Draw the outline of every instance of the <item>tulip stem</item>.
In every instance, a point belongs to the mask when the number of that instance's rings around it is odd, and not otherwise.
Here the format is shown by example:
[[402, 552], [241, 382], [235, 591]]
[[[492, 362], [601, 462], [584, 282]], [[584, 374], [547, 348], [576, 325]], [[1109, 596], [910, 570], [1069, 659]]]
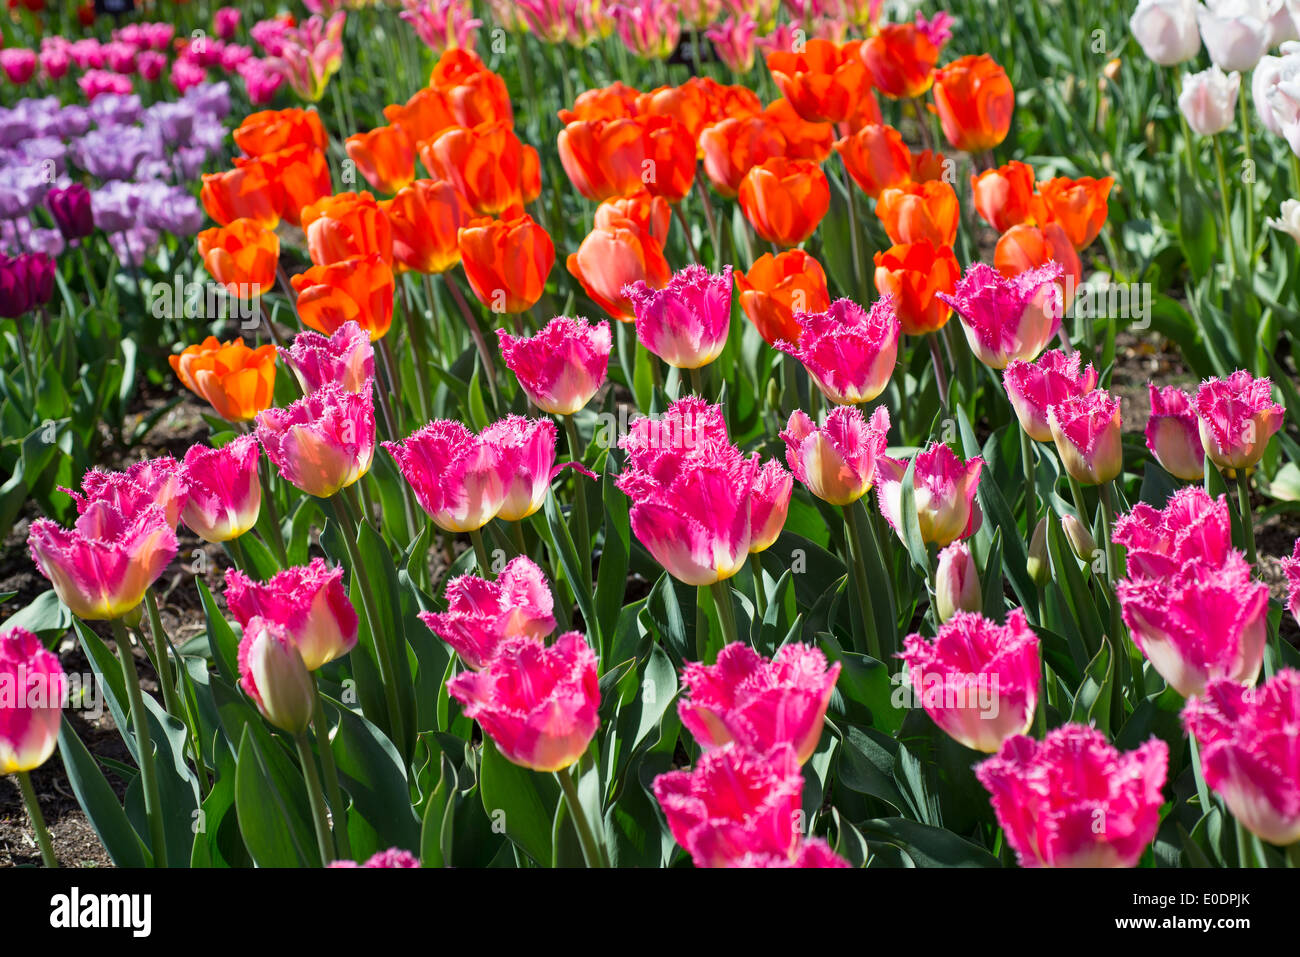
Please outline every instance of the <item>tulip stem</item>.
[[47, 868], [57, 868], [59, 865], [53, 849], [49, 833], [34, 790], [27, 771], [19, 771], [16, 775], [21, 793], [29, 815], [44, 864]]
[[481, 529], [473, 529], [468, 532], [471, 539], [478, 567], [481, 575], [485, 577], [491, 574], [491, 564], [488, 552], [483, 538]]
[[717, 219], [708, 195], [708, 187], [702, 182], [702, 178], [697, 175], [695, 185], [699, 193], [707, 225], [709, 230], [713, 256], [713, 267], [716, 272], [720, 261], [720, 245], [721, 241]]
[[881, 645], [873, 612], [870, 606], [865, 564], [865, 548], [854, 517], [852, 505], [844, 505], [842, 510], [852, 553], [849, 560], [865, 625], [868, 648], [868, 655], [881, 662]]
[[403, 315], [414, 355], [413, 364], [416, 378], [418, 411], [421, 421], [427, 421], [431, 418], [429, 394], [430, 390], [425, 364], [431, 358], [425, 336], [423, 317], [416, 314], [411, 305], [406, 276], [402, 276], [398, 286], [400, 293]]
[[1219, 182], [1223, 224], [1223, 235], [1228, 239], [1227, 244], [1229, 248], [1232, 273], [1234, 277], [1241, 275], [1242, 271], [1236, 243], [1232, 238], [1231, 225], [1231, 205], [1223, 154], [1219, 135], [1215, 135], [1210, 138], [1215, 156], [1217, 176]]
[[1036, 473], [1033, 443], [1027, 432], [1021, 427], [1020, 432], [1020, 441], [1024, 472], [1025, 484], [1026, 529], [1028, 534], [1031, 538], [1037, 523], [1036, 482]]
[[680, 223], [689, 254], [693, 262], [698, 265], [703, 265], [691, 234], [690, 225], [682, 211], [681, 202], [672, 204], [672, 209]]
[[1189, 742], [1192, 768], [1194, 781], [1200, 807], [1200, 812], [1202, 816], [1209, 813], [1212, 807], [1209, 791], [1204, 778], [1198, 743], [1194, 734], [1189, 734]]
[[192, 712], [188, 695], [181, 701], [176, 690], [176, 679], [172, 673], [170, 659], [173, 649], [170, 641], [164, 631], [152, 587], [145, 590], [145, 602], [155, 645], [155, 653], [158, 659], [159, 681], [163, 688], [165, 708], [174, 716], [183, 720], [190, 738], [190, 746], [193, 753], [197, 775], [203, 786], [201, 791], [206, 792], [209, 786], [200, 743], [199, 725], [196, 715]]
[[483, 365], [491, 396], [494, 410], [499, 410], [500, 402], [497, 389], [496, 370], [481, 329], [468, 304], [455, 282], [450, 276], [443, 274], [443, 280], [466, 322]]
[[1237, 469], [1236, 481], [1241, 522], [1245, 544], [1246, 556], [1249, 563], [1254, 567], [1257, 559], [1255, 537], [1253, 525], [1253, 512], [1250, 499], [1249, 480], [1246, 469]]
[[1128, 664], [1135, 696], [1134, 704], [1146, 698], [1142, 656], [1136, 653], [1136, 646], [1131, 642], [1125, 642], [1123, 638], [1123, 625], [1116, 585], [1119, 574], [1119, 561], [1117, 549], [1113, 541], [1113, 530], [1115, 522], [1112, 482], [1108, 481], [1099, 486], [1100, 508], [1105, 544], [1105, 559], [1109, 592], [1107, 599], [1110, 610], [1110, 627], [1114, 650]]
[[766, 591], [762, 566], [756, 554], [753, 559], [753, 565], [751, 572], [754, 582], [756, 608], [760, 623], [766, 618], [767, 602]]
[[927, 338], [941, 401], [945, 409], [949, 408], [949, 382], [937, 336], [934, 332], [927, 333]]
[[1246, 263], [1248, 271], [1253, 271], [1256, 261], [1256, 241], [1254, 222], [1254, 197], [1253, 193], [1254, 169], [1253, 152], [1251, 142], [1250, 108], [1246, 96], [1238, 96], [1238, 103], [1241, 122], [1244, 164], [1251, 176], [1242, 178], [1246, 225]]
[[554, 773], [560, 785], [569, 808], [570, 814], [577, 832], [587, 867], [592, 868], [600, 868], [608, 866], [602, 846], [597, 840], [579, 799], [577, 787], [570, 768], [566, 767]]
[[[269, 524], [271, 525], [270, 545], [281, 568], [287, 568], [289, 564], [283, 536], [279, 513], [275, 498], [275, 491], [268, 462], [264, 455], [261, 461], [263, 494], [261, 500], [267, 511]], [[241, 545], [241, 556], [243, 551]]]
[[318, 749], [334, 825], [334, 836], [340, 856], [350, 859], [351, 851], [347, 828], [346, 806], [342, 797], [336, 765], [332, 754], [328, 723], [325, 716], [322, 697], [316, 672], [311, 672], [314, 695], [312, 726]]
[[847, 161], [841, 153], [841, 161], [844, 174], [843, 181], [846, 195], [849, 221], [850, 249], [855, 287], [861, 296], [866, 294], [863, 285], [861, 256], [859, 246], [858, 202], [855, 190], [856, 186], [848, 170]]
[[736, 619], [729, 588], [726, 580], [718, 580], [710, 586], [726, 645], [739, 641], [739, 637]]
[[[575, 469], [573, 473], [574, 483], [574, 502], [571, 510], [575, 523], [578, 540], [575, 544], [580, 568], [581, 584], [589, 593], [592, 587], [590, 557], [591, 539], [588, 518], [586, 488], [582, 483], [583, 475]], [[573, 415], [562, 416], [572, 459], [576, 462], [583, 463], [583, 450]]]
[[327, 865], [334, 860], [334, 852], [325, 801], [318, 772], [305, 732], [300, 732], [294, 737], [311, 806], [313, 822], [319, 853], [323, 864]]
[[154, 867], [168, 867], [165, 834], [161, 810], [159, 786], [155, 768], [153, 747], [137, 671], [126, 628], [120, 617], [111, 620], [111, 626], [128, 693], [130, 715], [136, 740], [141, 779], [144, 792], [146, 815], [149, 821], [151, 836], [151, 849]]
[[689, 376], [692, 392], [696, 395], [702, 398], [706, 396], [701, 369], [692, 367], [689, 371]]
[[1082, 489], [1077, 479], [1066, 471], [1068, 483], [1071, 490], [1073, 502], [1078, 513], [1078, 518], [1087, 528], [1091, 529], [1092, 523], [1092, 517], [1086, 506]]

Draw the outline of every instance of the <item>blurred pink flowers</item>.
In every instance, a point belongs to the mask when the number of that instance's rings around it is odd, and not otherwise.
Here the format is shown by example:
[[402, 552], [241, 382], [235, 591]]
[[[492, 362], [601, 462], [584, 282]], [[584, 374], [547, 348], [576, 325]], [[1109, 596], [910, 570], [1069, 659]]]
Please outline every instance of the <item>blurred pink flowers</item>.
[[1004, 369], [1013, 360], [1031, 361], [1039, 355], [1059, 329], [1063, 311], [1063, 294], [1059, 285], [1064, 273], [1062, 266], [1055, 262], [1027, 270], [1014, 277], [1007, 277], [986, 264], [977, 262], [970, 266], [952, 295], [939, 291], [936, 296], [957, 312], [970, 347], [981, 362], [993, 369]]
[[678, 5], [670, 0], [628, 0], [613, 5], [607, 8], [620, 38], [628, 49], [635, 55], [644, 59], [666, 59], [677, 46], [681, 30]]
[[349, 393], [369, 393], [374, 375], [374, 350], [368, 334], [356, 321], [347, 320], [329, 337], [310, 330], [301, 332], [295, 336], [290, 347], [279, 349], [279, 356], [294, 373], [305, 393], [309, 394], [330, 383], [336, 383]]
[[448, 48], [462, 48], [473, 50], [478, 29], [482, 26], [482, 21], [474, 17], [472, 5], [466, 0], [402, 0], [403, 9], [399, 16], [412, 26], [420, 40], [435, 53], [440, 54]]
[[605, 320], [593, 325], [584, 320], [557, 316], [531, 338], [514, 337], [503, 329], [497, 330], [502, 356], [507, 366], [517, 377], [521, 387], [532, 402], [545, 412], [557, 415], [572, 415], [586, 405], [605, 380], [612, 343], [609, 323]]
[[371, 394], [347, 392], [339, 383], [330, 383], [285, 408], [270, 408], [258, 414], [256, 433], [268, 456], [284, 478], [300, 490], [317, 497], [328, 498], [359, 480], [371, 467], [375, 445], [375, 419]]
[[1042, 742], [1021, 735], [1008, 740], [997, 755], [976, 766], [976, 775], [990, 794], [997, 818], [1022, 867], [1134, 867], [1156, 834], [1167, 771], [1168, 745], [1154, 737], [1132, 752], [1120, 753], [1097, 729], [1069, 723], [1050, 731]]
[[888, 411], [882, 406], [875, 410], [869, 423], [856, 407], [838, 407], [828, 415], [824, 425], [819, 427], [800, 409], [792, 413], [786, 428], [780, 435], [787, 447], [786, 458], [793, 475], [819, 498], [833, 505], [848, 505], [860, 499], [876, 482], [879, 462], [884, 458], [890, 421]]
[[260, 448], [254, 436], [245, 434], [238, 436], [218, 450], [198, 443], [187, 451], [184, 461], [184, 474], [188, 495], [181, 517], [187, 527], [203, 540], [209, 542], [225, 542], [238, 537], [251, 529], [256, 523], [260, 514], [261, 490], [258, 474]]
[[265, 582], [256, 582], [237, 569], [227, 569], [225, 576], [225, 598], [229, 609], [247, 633], [254, 619], [265, 619], [280, 626], [301, 655], [307, 670], [314, 671], [326, 664], [349, 653], [358, 641], [359, 616], [343, 588], [343, 567], [328, 567], [322, 558], [315, 558], [307, 566], [295, 566], [280, 571]]
[[321, 16], [312, 16], [296, 27], [288, 28], [281, 32], [273, 56], [263, 62], [267, 68], [283, 76], [297, 96], [308, 102], [318, 102], [323, 95], [329, 80], [342, 65], [344, 53], [342, 37], [346, 14], [341, 11], [333, 14], [327, 22]]
[[579, 632], [567, 632], [551, 646], [526, 636], [506, 639], [483, 670], [463, 672], [447, 681], [449, 695], [462, 703], [465, 716], [477, 721], [508, 761], [536, 771], [551, 772], [566, 769], [583, 755], [598, 727], [600, 698], [596, 655]]
[[1248, 372], [1239, 370], [1225, 379], [1210, 378], [1199, 387], [1194, 400], [1202, 443], [1206, 454], [1220, 469], [1244, 469], [1254, 467], [1262, 457], [1272, 435], [1280, 429], [1285, 408], [1271, 399], [1271, 381], [1266, 378], [1254, 379]]
[[721, 275], [712, 275], [701, 265], [691, 265], [675, 273], [664, 288], [654, 289], [642, 281], [624, 286], [623, 293], [631, 302], [635, 316], [637, 336], [642, 345], [669, 365], [681, 369], [696, 369], [713, 362], [725, 347], [731, 320], [732, 268], [724, 265]]
[[67, 681], [57, 656], [44, 648], [36, 635], [20, 627], [11, 627], [0, 634], [0, 688], [5, 690], [0, 696], [0, 776], [29, 771], [43, 764], [54, 751], [60, 726]]
[[437, 636], [450, 645], [469, 668], [479, 671], [490, 662], [500, 644], [508, 638], [524, 637], [541, 641], [556, 628], [552, 594], [541, 569], [525, 556], [519, 556], [508, 563], [494, 582], [468, 575], [459, 576], [447, 584], [444, 594], [449, 606], [447, 613], [421, 612], [419, 617]]
[[1204, 452], [1199, 432], [1198, 420], [1192, 406], [1191, 398], [1175, 386], [1157, 387], [1153, 384], [1148, 384], [1151, 414], [1146, 426], [1145, 435], [1147, 447], [1161, 467], [1175, 477], [1184, 481], [1200, 481], [1204, 475]]
[[682, 723], [705, 749], [716, 748], [734, 740], [749, 750], [766, 753], [778, 745], [788, 744], [794, 748], [797, 761], [802, 765], [813, 755], [821, 736], [825, 714], [841, 665], [837, 662], [829, 667], [821, 650], [796, 642], [782, 646], [773, 659], [768, 660], [740, 641], [724, 646], [713, 665], [687, 661], [681, 673], [687, 691], [677, 704]]
[[996, 753], [1007, 739], [1029, 731], [1039, 699], [1041, 669], [1039, 640], [1028, 625], [1022, 609], [1010, 611], [1003, 626], [977, 613], [957, 612], [940, 629], [931, 643], [918, 634], [908, 635], [901, 657], [909, 666], [909, 682], [922, 707], [941, 729], [967, 748], [988, 753]]
[[778, 341], [776, 348], [799, 359], [821, 391], [831, 402], [842, 405], [856, 405], [874, 400], [887, 385], [897, 360], [901, 324], [896, 316], [892, 296], [883, 296], [874, 303], [869, 311], [848, 299], [834, 300], [825, 313], [796, 313], [795, 320], [801, 329], [798, 343]]
[[1081, 357], [1079, 353], [1068, 353], [1063, 350], [1052, 350], [1042, 354], [1036, 361], [1030, 362], [1013, 358], [1004, 369], [1003, 380], [1007, 395], [1023, 429], [1034, 440], [1040, 442], [1052, 442], [1052, 435], [1046, 414], [1051, 407], [1064, 399], [1078, 396], [1095, 389], [1098, 381], [1097, 373], [1091, 364], [1081, 369]]
[[[957, 539], [964, 539], [978, 531], [982, 523], [982, 513], [975, 499], [983, 464], [982, 458], [976, 457], [964, 462], [945, 444], [934, 443], [916, 455], [913, 477], [915, 506], [922, 542], [944, 546]], [[902, 539], [905, 517], [901, 514], [902, 484], [910, 463], [881, 455], [878, 465], [877, 494], [881, 513]]]
[[1300, 749], [1296, 748], [1297, 729], [1300, 725], [1300, 672], [1285, 667], [1264, 684], [1252, 689], [1226, 679], [1211, 680], [1203, 694], [1190, 700], [1182, 712], [1184, 726], [1199, 744], [1205, 783], [1223, 797], [1231, 813], [1252, 833], [1273, 844], [1286, 847], [1300, 840]]

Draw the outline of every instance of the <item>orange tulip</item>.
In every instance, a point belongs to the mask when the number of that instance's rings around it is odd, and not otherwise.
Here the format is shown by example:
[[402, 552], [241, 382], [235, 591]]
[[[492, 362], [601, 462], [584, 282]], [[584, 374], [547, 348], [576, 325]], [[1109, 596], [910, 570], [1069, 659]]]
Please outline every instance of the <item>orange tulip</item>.
[[738, 194], [738, 200], [743, 212], [761, 238], [784, 247], [795, 246], [807, 239], [816, 229], [829, 207], [829, 185], [825, 175], [817, 164], [811, 161], [775, 157], [749, 171], [742, 182]]
[[851, 135], [867, 125], [880, 125], [884, 123], [881, 111], [873, 89], [865, 85], [861, 91], [853, 113], [845, 121], [847, 132]]
[[705, 127], [718, 119], [714, 112], [713, 96], [705, 84], [688, 82], [676, 87], [663, 87], [638, 95], [632, 115], [659, 116], [671, 116], [686, 126], [697, 140]]
[[577, 96], [571, 109], [561, 109], [558, 113], [561, 122], [567, 124], [578, 121], [592, 121], [634, 117], [637, 113], [637, 101], [642, 94], [618, 80], [613, 83], [606, 87], [587, 90]]
[[1020, 161], [1012, 161], [1003, 166], [988, 170], [972, 178], [972, 190], [977, 213], [996, 230], [1003, 232], [1030, 219], [1041, 221], [1045, 218], [1040, 198], [1035, 193], [1035, 176], [1032, 167]]
[[737, 84], [721, 85], [711, 80], [706, 82], [704, 78], [692, 78], [688, 83], [699, 82], [706, 90], [710, 98], [711, 108], [715, 119], [740, 118], [756, 115], [762, 112], [762, 104], [757, 94], [747, 86]]
[[935, 104], [945, 136], [955, 149], [973, 153], [983, 152], [997, 146], [1007, 137], [1014, 108], [1014, 92], [1004, 69], [987, 54], [963, 56], [935, 72], [934, 89]]
[[441, 92], [445, 98], [448, 107], [460, 126], [473, 127], [485, 122], [501, 122], [508, 126], [513, 126], [513, 113], [507, 88], [503, 78], [489, 70], [473, 52], [460, 48], [450, 48], [444, 52], [432, 73], [429, 86]]
[[1064, 230], [1058, 223], [1050, 222], [1040, 227], [1027, 223], [1014, 226], [1001, 236], [995, 248], [994, 259], [995, 268], [1006, 276], [1015, 276], [1029, 269], [1055, 261], [1061, 264], [1064, 274], [1062, 283], [1064, 308], [1068, 309], [1074, 293], [1082, 279], [1082, 265], [1072, 243]]
[[876, 34], [862, 43], [860, 55], [866, 66], [875, 88], [890, 98], [905, 99], [917, 97], [929, 90], [933, 81], [933, 71], [939, 55], [938, 47], [913, 23], [880, 25]]
[[472, 128], [452, 127], [433, 139], [419, 144], [420, 158], [432, 177], [444, 179], [452, 183], [475, 211], [485, 215], [496, 215], [524, 202], [527, 180], [539, 180], [539, 165], [535, 150], [530, 146], [524, 146], [510, 127], [501, 123], [486, 123]]
[[911, 178], [913, 182], [921, 183], [936, 180], [946, 180], [950, 169], [949, 162], [943, 154], [935, 150], [927, 149], [919, 153], [913, 153], [911, 159]]
[[458, 240], [459, 230], [470, 222], [470, 209], [451, 184], [441, 180], [419, 179], [398, 191], [394, 197], [379, 204], [390, 223], [393, 236], [393, 257], [397, 269], [426, 273], [442, 273], [456, 265], [461, 258]]
[[834, 127], [830, 123], [809, 122], [800, 117], [788, 101], [783, 98], [774, 101], [763, 110], [762, 117], [780, 131], [786, 142], [784, 155], [793, 159], [807, 159], [822, 163], [828, 158], [833, 149]]
[[318, 113], [313, 110], [289, 108], [288, 109], [259, 111], [248, 115], [232, 133], [236, 145], [246, 156], [257, 157], [299, 145], [311, 146], [324, 151], [328, 144], [328, 138]]
[[838, 140], [834, 146], [854, 182], [870, 197], [877, 198], [884, 189], [909, 183], [911, 176], [912, 155], [898, 130], [891, 126], [865, 126], [855, 134]]
[[486, 72], [487, 68], [479, 56], [471, 50], [463, 47], [449, 47], [441, 55], [432, 72], [429, 86], [438, 89], [458, 84], [477, 73]]
[[245, 346], [242, 337], [223, 344], [211, 335], [200, 344], [188, 346], [181, 354], [169, 356], [169, 363], [184, 386], [209, 403], [220, 417], [231, 422], [249, 421], [272, 404], [275, 375], [276, 346], [270, 344], [254, 349]]
[[268, 175], [278, 186], [282, 201], [280, 210], [282, 218], [292, 225], [300, 225], [302, 208], [318, 201], [332, 193], [331, 174], [325, 154], [313, 145], [298, 144], [263, 156], [256, 160], [234, 159], [237, 168], [250, 162], [260, 163]]
[[376, 252], [366, 256], [315, 266], [292, 278], [291, 282], [296, 292], [298, 313], [303, 323], [327, 336], [331, 335], [347, 321], [354, 321], [367, 332], [372, 342], [382, 338], [390, 328], [393, 314], [395, 285], [392, 269]]
[[772, 344], [782, 340], [797, 344], [801, 331], [793, 316], [799, 313], [821, 313], [829, 307], [830, 302], [825, 272], [816, 259], [800, 249], [792, 249], [775, 255], [765, 254], [755, 261], [747, 273], [734, 272], [741, 308], [767, 343]]
[[227, 226], [204, 230], [197, 235], [198, 251], [209, 274], [235, 295], [245, 299], [261, 295], [275, 285], [280, 245], [277, 234], [252, 220], [238, 218]]
[[603, 227], [595, 227], [583, 241], [576, 252], [568, 256], [566, 264], [569, 272], [578, 280], [592, 300], [614, 319], [630, 323], [635, 317], [631, 301], [622, 291], [627, 284], [643, 281], [652, 288], [663, 288], [672, 276], [672, 271], [664, 256], [660, 243], [631, 220], [609, 217]]
[[439, 91], [431, 88], [422, 88], [402, 105], [392, 104], [384, 108], [383, 114], [391, 125], [403, 127], [413, 145], [435, 137], [448, 128], [460, 125], [447, 104], [445, 96]]
[[541, 178], [540, 157], [536, 149], [526, 145], [522, 151], [520, 162], [520, 205], [527, 205], [537, 200], [541, 193]]
[[802, 118], [810, 122], [841, 122], [852, 116], [865, 81], [866, 71], [855, 42], [841, 47], [826, 39], [814, 38], [807, 41], [800, 53], [776, 49], [766, 55], [766, 64], [776, 84], [785, 98]]
[[1071, 178], [1058, 177], [1039, 184], [1038, 191], [1046, 210], [1047, 218], [1060, 224], [1076, 250], [1080, 252], [1096, 239], [1108, 216], [1108, 197], [1114, 182], [1113, 176], [1098, 180], [1092, 177]]
[[392, 236], [390, 224], [372, 194], [367, 191], [342, 193], [324, 198], [302, 209], [302, 226], [306, 233], [309, 254], [314, 265], [324, 265], [377, 253], [385, 262], [392, 262]]
[[459, 244], [466, 276], [477, 298], [495, 313], [520, 313], [528, 310], [540, 299], [555, 258], [554, 245], [548, 233], [528, 215], [522, 214], [506, 220], [478, 219], [459, 231]]
[[560, 160], [571, 182], [584, 197], [598, 202], [610, 197], [626, 195], [644, 188], [642, 178], [646, 157], [645, 130], [636, 119], [620, 119], [576, 122], [569, 124], [558, 134], [557, 143]]
[[700, 134], [699, 144], [703, 153], [703, 168], [715, 190], [724, 197], [732, 198], [737, 195], [742, 181], [750, 169], [773, 157], [783, 155], [786, 147], [784, 136], [772, 123], [763, 117], [756, 116], [745, 118], [728, 118], [708, 127]]
[[684, 125], [670, 116], [647, 116], [639, 121], [644, 137], [644, 165], [641, 177], [645, 187], [654, 195], [663, 197], [670, 203], [679, 203], [687, 196], [694, 182], [697, 162], [697, 142]]
[[598, 229], [614, 229], [617, 221], [622, 219], [631, 220], [639, 230], [649, 233], [662, 247], [666, 244], [671, 221], [671, 209], [667, 201], [661, 196], [653, 196], [645, 190], [627, 197], [611, 198], [601, 203], [597, 208], [594, 219], [594, 227]]
[[415, 147], [401, 125], [376, 128], [367, 133], [360, 133], [349, 136], [345, 142], [346, 153], [371, 186], [380, 192], [391, 195], [412, 182], [415, 177]]
[[955, 242], [959, 220], [959, 207], [956, 194], [951, 185], [940, 180], [923, 183], [910, 183], [884, 190], [879, 196], [875, 211], [891, 240], [896, 245], [928, 240], [937, 246], [951, 246]]
[[880, 295], [893, 295], [896, 311], [904, 334], [916, 336], [936, 331], [945, 325], [951, 314], [951, 307], [935, 296], [939, 291], [952, 295], [961, 275], [961, 270], [952, 248], [923, 240], [915, 243], [893, 246], [875, 255], [875, 284]]
[[228, 171], [203, 175], [200, 196], [204, 208], [212, 219], [222, 225], [228, 225], [236, 219], [250, 219], [269, 229], [274, 229], [279, 223], [284, 202], [282, 189], [259, 160], [249, 160], [247, 164]]

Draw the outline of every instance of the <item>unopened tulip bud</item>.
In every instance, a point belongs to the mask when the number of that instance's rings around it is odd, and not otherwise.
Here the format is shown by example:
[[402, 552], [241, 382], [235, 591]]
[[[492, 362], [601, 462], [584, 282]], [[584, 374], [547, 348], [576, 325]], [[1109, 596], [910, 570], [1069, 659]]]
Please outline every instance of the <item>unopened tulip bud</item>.
[[242, 687], [270, 723], [289, 734], [298, 735], [305, 731], [311, 719], [314, 700], [314, 691], [312, 679], [296, 647], [281, 626], [260, 618], [250, 622], [240, 646], [239, 661]]
[[1046, 585], [1050, 579], [1051, 573], [1047, 545], [1047, 518], [1045, 517], [1038, 522], [1033, 534], [1029, 545], [1026, 569], [1031, 578], [1037, 586], [1042, 587]]
[[1091, 562], [1093, 558], [1097, 547], [1095, 539], [1086, 525], [1073, 515], [1066, 514], [1062, 519], [1062, 526], [1068, 540], [1077, 557], [1086, 562]]
[[976, 567], [968, 546], [962, 541], [957, 541], [939, 552], [935, 586], [936, 611], [940, 622], [947, 622], [957, 611], [980, 612], [983, 606], [981, 585]]

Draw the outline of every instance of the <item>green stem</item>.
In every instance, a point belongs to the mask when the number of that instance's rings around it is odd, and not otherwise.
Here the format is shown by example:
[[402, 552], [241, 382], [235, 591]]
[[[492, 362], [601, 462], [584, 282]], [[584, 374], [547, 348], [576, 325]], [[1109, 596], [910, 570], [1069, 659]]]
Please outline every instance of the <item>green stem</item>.
[[763, 569], [757, 554], [752, 557], [753, 566], [751, 571], [754, 581], [756, 608], [758, 616], [761, 622], [766, 616], [767, 600]]
[[1245, 542], [1247, 560], [1253, 567], [1257, 560], [1255, 537], [1253, 525], [1253, 512], [1250, 500], [1249, 481], [1247, 469], [1237, 469], [1236, 483], [1237, 487], [1239, 508]]
[[1092, 527], [1091, 515], [1085, 504], [1082, 488], [1076, 478], [1066, 472], [1068, 483], [1071, 490], [1073, 501], [1080, 521], [1088, 528]]
[[[575, 544], [580, 566], [581, 585], [590, 592], [592, 585], [590, 559], [591, 539], [588, 520], [586, 488], [583, 484], [583, 475], [575, 470], [573, 474], [575, 496], [572, 511], [576, 527], [577, 537]], [[580, 464], [583, 460], [583, 449], [578, 435], [574, 416], [562, 416], [572, 459]]]
[[275, 490], [271, 480], [268, 461], [263, 457], [262, 465], [263, 473], [262, 480], [263, 494], [261, 498], [262, 505], [267, 509], [269, 523], [272, 527], [273, 533], [270, 537], [270, 545], [281, 568], [289, 568], [289, 563], [283, 537], [279, 514], [275, 496]]
[[1254, 218], [1254, 192], [1253, 188], [1254, 170], [1253, 152], [1251, 141], [1250, 107], [1246, 96], [1240, 95], [1238, 101], [1242, 132], [1245, 165], [1251, 169], [1251, 181], [1243, 181], [1243, 189], [1246, 223], [1246, 262], [1248, 271], [1253, 272], [1257, 258], [1256, 249]]
[[147, 588], [144, 599], [154, 647], [154, 662], [162, 692], [166, 710], [174, 716], [181, 717], [183, 713], [180, 704], [165, 644], [165, 639], [160, 616], [152, 588]]
[[314, 830], [322, 863], [327, 865], [334, 860], [334, 852], [325, 800], [313, 755], [309, 746], [305, 732], [301, 732], [294, 736], [311, 806]]
[[491, 564], [488, 552], [483, 538], [481, 529], [473, 529], [469, 533], [472, 542], [477, 564], [481, 575], [486, 578], [491, 575]]
[[1036, 482], [1036, 474], [1033, 441], [1025, 430], [1020, 428], [1020, 441], [1025, 483], [1026, 530], [1028, 536], [1032, 537], [1037, 521]]
[[27, 771], [19, 771], [16, 775], [21, 793], [29, 815], [44, 865], [49, 868], [55, 868], [59, 866], [41, 810]]
[[1123, 635], [1123, 625], [1116, 585], [1119, 575], [1119, 562], [1117, 549], [1113, 541], [1113, 530], [1115, 522], [1112, 482], [1102, 483], [1099, 489], [1101, 514], [1103, 530], [1108, 589], [1107, 599], [1110, 610], [1110, 629], [1116, 653], [1124, 655], [1124, 660], [1128, 663], [1135, 695], [1135, 704], [1146, 697], [1142, 657], [1132, 642], [1125, 642]]
[[1212, 807], [1209, 790], [1204, 778], [1198, 744], [1195, 735], [1189, 735], [1190, 752], [1194, 781], [1200, 807], [1201, 816], [1208, 814]]
[[730, 644], [739, 640], [738, 629], [730, 593], [730, 588], [726, 580], [720, 580], [713, 583], [710, 587], [723, 632], [725, 644]]
[[1238, 276], [1242, 275], [1242, 268], [1240, 262], [1236, 243], [1232, 237], [1231, 228], [1231, 206], [1222, 148], [1218, 135], [1211, 137], [1213, 150], [1215, 155], [1217, 176], [1219, 183], [1223, 223], [1222, 234], [1226, 240], [1229, 248], [1233, 275]]
[[602, 845], [598, 842], [580, 802], [575, 781], [570, 768], [565, 768], [554, 772], [562, 790], [581, 844], [585, 863], [590, 868], [598, 868], [608, 866]]
[[334, 835], [340, 857], [351, 859], [350, 842], [347, 827], [346, 806], [343, 800], [336, 767], [332, 754], [328, 723], [325, 717], [322, 698], [317, 674], [313, 671], [314, 704], [312, 722], [313, 730], [319, 753], [330, 807], [333, 813]]
[[852, 505], [846, 505], [841, 507], [852, 552], [849, 562], [852, 568], [858, 599], [866, 628], [869, 655], [877, 661], [881, 660], [881, 644], [873, 613], [868, 600], [868, 588], [865, 561], [865, 548], [854, 518]]
[[155, 867], [167, 868], [167, 856], [159, 787], [155, 766], [152, 741], [139, 682], [139, 678], [126, 629], [121, 619], [112, 619], [111, 626], [127, 688], [131, 720], [135, 737], [145, 801], [145, 808], [151, 832], [151, 850]]
[[704, 398], [706, 395], [703, 382], [703, 376], [700, 368], [691, 368], [689, 371], [689, 378], [691, 385], [692, 392], [696, 395]]
[[941, 401], [945, 409], [949, 408], [950, 386], [936, 333], [928, 333], [927, 338]]

